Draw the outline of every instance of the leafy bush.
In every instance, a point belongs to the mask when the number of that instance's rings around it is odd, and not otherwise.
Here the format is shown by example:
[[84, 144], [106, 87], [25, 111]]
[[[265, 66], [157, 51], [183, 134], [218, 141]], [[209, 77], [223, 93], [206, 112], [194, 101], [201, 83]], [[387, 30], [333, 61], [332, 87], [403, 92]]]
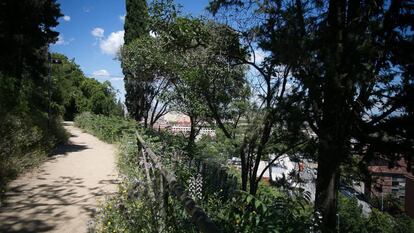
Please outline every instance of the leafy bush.
[[354, 198], [347, 198], [343, 196], [340, 196], [339, 203], [339, 224], [340, 232], [359, 233], [369, 233], [373, 232], [377, 233], [405, 233], [414, 232], [414, 221], [405, 215], [394, 217], [385, 212], [382, 212], [377, 209], [373, 208], [369, 216], [364, 216], [362, 213], [362, 207], [359, 206], [357, 200]]
[[17, 177], [17, 175], [28, 169], [36, 166], [46, 159], [49, 152], [57, 145], [66, 141], [68, 137], [67, 133], [61, 125], [61, 120], [58, 118], [53, 119], [50, 123], [50, 127], [48, 130], [47, 117], [39, 113], [34, 112], [33, 115], [29, 116], [25, 114], [15, 115], [6, 115], [0, 124], [0, 148], [0, 200], [6, 191], [6, 184], [11, 180]]
[[[116, 196], [104, 204], [101, 212], [97, 219], [98, 224], [95, 230], [99, 232], [160, 232], [160, 226], [157, 219], [160, 218], [160, 214], [154, 207], [158, 205], [157, 201], [154, 201], [149, 194], [150, 190], [146, 184], [146, 178], [143, 171], [138, 165], [141, 162], [137, 155], [137, 146], [134, 134], [125, 133], [119, 142], [119, 149], [118, 166], [123, 177], [121, 184], [119, 186], [119, 190]], [[169, 206], [168, 213], [166, 217], [166, 223], [163, 227], [162, 232], [196, 232], [192, 224], [178, 202], [173, 198], [169, 197], [167, 201]], [[151, 139], [157, 141], [156, 137]]]
[[114, 116], [109, 117], [101, 115], [95, 115], [87, 112], [79, 114], [75, 118], [75, 125], [98, 137], [100, 139], [106, 142], [110, 143], [114, 143], [120, 141], [124, 134], [134, 135], [135, 130], [137, 129], [137, 123], [131, 120], [126, 120], [120, 117]]

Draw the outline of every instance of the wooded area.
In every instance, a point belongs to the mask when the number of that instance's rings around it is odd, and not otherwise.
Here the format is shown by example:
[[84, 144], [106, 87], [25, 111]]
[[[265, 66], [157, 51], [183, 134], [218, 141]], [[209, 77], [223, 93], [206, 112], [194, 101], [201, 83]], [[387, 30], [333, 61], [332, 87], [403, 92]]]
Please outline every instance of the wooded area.
[[[293, 158], [314, 160], [318, 166], [316, 185], [315, 218], [322, 218], [319, 224], [321, 232], [334, 232], [338, 225], [337, 216], [340, 185], [369, 179], [368, 165], [376, 161], [386, 161], [390, 167], [397, 166], [398, 161], [405, 160], [410, 172], [413, 153], [413, 63], [413, 31], [413, 4], [407, 1], [278, 1], [212, 0], [208, 8], [214, 17], [198, 18], [182, 15], [178, 6], [172, 1], [154, 1], [149, 7], [143, 2], [127, 1], [127, 14], [126, 25], [139, 22], [132, 31], [125, 27], [128, 39], [122, 50], [121, 59], [128, 83], [133, 83], [139, 92], [127, 91], [127, 96], [135, 92], [135, 109], [146, 109], [144, 113], [134, 119], [144, 121], [144, 127], [152, 126], [159, 116], [169, 110], [177, 110], [190, 116], [192, 128], [189, 135], [186, 150], [190, 158], [199, 153], [194, 148], [196, 129], [207, 123], [217, 128], [223, 135], [222, 140], [231, 145], [228, 153], [241, 159], [241, 189], [256, 196], [264, 171], [258, 175], [259, 162], [273, 153], [276, 158], [270, 164], [286, 153]], [[137, 14], [148, 9], [148, 14]], [[133, 36], [139, 30], [139, 36]]]
[[[77, 126], [107, 142], [119, 144], [119, 168], [123, 178], [117, 194], [104, 205], [95, 230], [101, 232], [198, 232], [197, 226], [185, 212], [181, 201], [170, 197], [167, 191], [156, 199], [150, 189], [165, 185], [152, 178], [160, 171], [151, 168], [143, 152], [139, 158], [135, 133], [136, 129], [160, 161], [177, 179], [185, 190], [181, 195], [192, 199], [222, 232], [359, 232], [414, 233], [414, 224], [400, 198], [392, 193], [384, 198], [383, 187], [373, 185], [375, 174], [368, 168], [375, 164], [386, 164], [389, 169], [401, 167], [407, 175], [400, 179], [413, 177], [414, 139], [414, 3], [408, 0], [382, 0], [372, 1], [350, 0], [214, 0], [210, 1], [203, 16], [196, 17], [184, 14], [174, 0], [126, 0], [126, 9], [124, 43], [118, 55], [124, 75], [126, 111], [109, 82], [101, 83], [86, 76], [75, 62], [62, 54], [50, 53], [49, 45], [57, 41], [58, 33], [55, 29], [61, 16], [59, 5], [55, 0], [14, 1], [4, 0], [0, 5], [0, 43], [8, 46], [0, 51], [0, 193], [5, 191], [5, 184], [25, 168], [39, 163], [52, 148], [67, 139], [60, 121], [74, 119]], [[190, 118], [190, 131], [184, 135], [175, 135], [154, 126], [166, 114], [173, 111], [183, 113]], [[315, 166], [314, 186], [314, 197], [300, 185], [304, 183], [299, 172], [305, 160]], [[269, 170], [286, 157], [299, 168], [273, 181]], [[360, 198], [346, 190], [358, 183], [365, 183], [365, 193]], [[203, 127], [213, 128], [216, 136], [203, 136], [199, 134]], [[230, 163], [232, 157], [240, 160], [240, 167]], [[381, 198], [371, 195], [376, 189], [380, 190]], [[364, 211], [361, 201], [369, 207], [369, 213]], [[267, 172], [270, 180], [262, 179]]]
[[61, 16], [59, 4], [52, 0], [19, 1], [7, 0], [0, 3], [0, 43], [4, 45], [0, 52], [0, 193], [2, 197], [6, 189], [6, 183], [28, 168], [35, 166], [42, 162], [55, 146], [66, 141], [67, 135], [61, 124], [61, 120], [73, 120], [74, 116], [81, 112], [89, 112], [97, 114], [122, 116], [124, 112], [121, 103], [117, 100], [115, 91], [109, 82], [101, 83], [85, 76], [73, 59], [69, 60], [66, 56], [49, 52], [49, 45], [56, 42], [58, 34], [54, 29], [58, 24], [57, 20]]

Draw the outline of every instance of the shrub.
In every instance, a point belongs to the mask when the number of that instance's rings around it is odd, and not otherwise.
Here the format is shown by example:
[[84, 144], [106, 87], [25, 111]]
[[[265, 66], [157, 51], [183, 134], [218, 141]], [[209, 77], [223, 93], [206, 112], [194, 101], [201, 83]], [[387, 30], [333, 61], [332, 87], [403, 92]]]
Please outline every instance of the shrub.
[[126, 120], [120, 117], [114, 116], [109, 117], [101, 115], [95, 115], [87, 112], [79, 114], [75, 118], [75, 125], [98, 137], [100, 139], [106, 142], [110, 143], [114, 143], [120, 141], [124, 134], [128, 134], [133, 135], [137, 127], [137, 123], [131, 120]]
[[36, 166], [46, 159], [49, 152], [57, 145], [66, 141], [68, 137], [67, 133], [61, 125], [61, 119], [58, 118], [52, 119], [49, 129], [46, 116], [35, 112], [29, 116], [24, 114], [16, 115], [6, 115], [0, 124], [0, 148], [0, 200], [6, 191], [6, 184], [10, 181], [26, 170]]

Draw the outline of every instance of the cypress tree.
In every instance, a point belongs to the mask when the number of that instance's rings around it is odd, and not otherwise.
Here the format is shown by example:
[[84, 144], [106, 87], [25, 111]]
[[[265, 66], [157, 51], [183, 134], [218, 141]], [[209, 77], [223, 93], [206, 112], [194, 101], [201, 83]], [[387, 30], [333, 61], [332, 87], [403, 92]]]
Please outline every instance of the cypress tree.
[[[126, 0], [126, 12], [127, 12], [124, 25], [125, 35], [124, 34], [125, 45], [129, 44], [134, 40], [149, 34], [148, 27], [148, 9], [147, 4], [145, 0]], [[122, 65], [123, 71], [125, 78], [124, 78], [126, 94], [125, 99], [125, 103], [129, 113], [135, 120], [140, 121], [143, 117], [146, 108], [145, 93], [145, 84], [143, 81], [143, 77], [134, 77], [125, 67], [123, 63]]]
[[128, 44], [134, 40], [144, 35], [148, 34], [148, 9], [147, 4], [145, 0], [126, 0], [126, 10], [127, 12], [124, 25], [125, 35], [124, 39], [126, 44]]

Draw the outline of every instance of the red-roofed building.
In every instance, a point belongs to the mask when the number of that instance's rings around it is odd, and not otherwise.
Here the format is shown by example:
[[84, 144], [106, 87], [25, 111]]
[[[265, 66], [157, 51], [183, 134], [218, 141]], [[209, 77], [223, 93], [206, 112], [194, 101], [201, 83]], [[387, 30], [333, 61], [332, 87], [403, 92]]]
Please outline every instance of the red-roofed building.
[[[190, 119], [187, 115], [180, 113], [174, 112], [172, 112], [167, 114], [160, 119], [154, 124], [154, 128], [161, 130], [167, 130], [175, 134], [179, 134], [186, 135], [190, 134], [191, 128], [191, 123]], [[207, 135], [213, 137], [215, 136], [215, 131], [212, 127], [202, 126], [199, 130], [198, 138], [204, 135]]]
[[413, 218], [414, 218], [414, 177], [411, 172], [407, 172], [407, 164], [404, 160], [400, 160], [394, 168], [390, 168], [387, 163], [381, 162], [367, 168], [371, 174], [371, 184], [370, 189], [366, 190], [369, 194], [378, 197], [390, 195], [397, 197], [404, 203], [404, 207], [407, 214]]

